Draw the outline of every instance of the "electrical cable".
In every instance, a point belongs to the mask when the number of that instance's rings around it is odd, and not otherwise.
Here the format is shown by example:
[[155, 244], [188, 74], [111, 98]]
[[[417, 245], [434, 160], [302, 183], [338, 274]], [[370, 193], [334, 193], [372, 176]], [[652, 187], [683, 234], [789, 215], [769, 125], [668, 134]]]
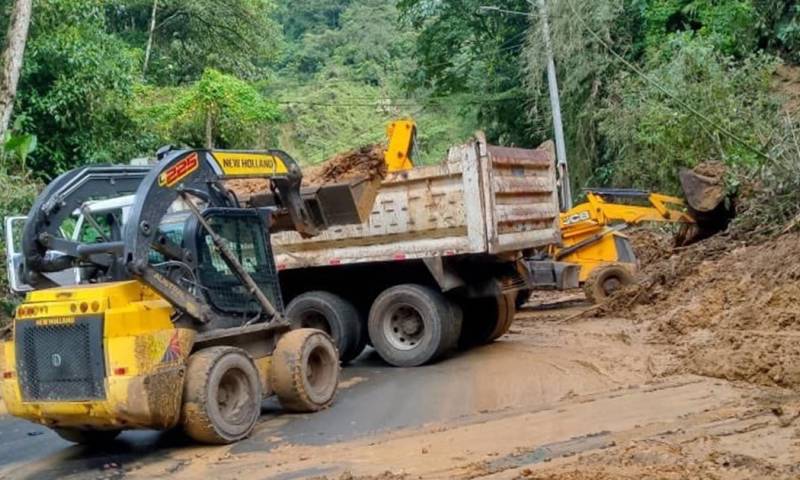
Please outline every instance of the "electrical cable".
[[675, 94], [650, 77], [638, 67], [619, 54], [609, 45], [588, 25], [574, 7], [571, 0], [566, 0], [566, 3], [572, 11], [574, 16], [585, 30], [589, 33], [613, 56], [621, 62], [627, 67], [647, 82], [672, 99], [689, 112], [709, 125], [709, 127], [723, 134], [749, 150], [767, 160], [772, 158], [755, 147], [751, 145], [746, 141], [727, 129], [721, 126], [693, 107], [685, 102]]

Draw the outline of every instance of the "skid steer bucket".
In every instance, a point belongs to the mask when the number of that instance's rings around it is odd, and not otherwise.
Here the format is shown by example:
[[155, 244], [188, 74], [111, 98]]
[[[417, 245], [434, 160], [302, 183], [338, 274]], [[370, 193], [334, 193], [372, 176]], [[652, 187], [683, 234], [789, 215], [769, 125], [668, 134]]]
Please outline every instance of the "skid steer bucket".
[[301, 189], [301, 196], [309, 209], [317, 219], [320, 225], [327, 227], [339, 225], [359, 224], [367, 220], [371, 212], [381, 182], [380, 178], [371, 179], [363, 178], [350, 181], [306, 188]]
[[[371, 212], [382, 179], [362, 177], [357, 179], [317, 186], [303, 187], [300, 191], [300, 197], [310, 217], [309, 221], [317, 229], [323, 229], [333, 226], [356, 224], [366, 222]], [[253, 207], [267, 207], [276, 205], [274, 194], [270, 191], [251, 195], [246, 200], [247, 205]], [[290, 225], [286, 217], [274, 218], [276, 231], [288, 229]]]

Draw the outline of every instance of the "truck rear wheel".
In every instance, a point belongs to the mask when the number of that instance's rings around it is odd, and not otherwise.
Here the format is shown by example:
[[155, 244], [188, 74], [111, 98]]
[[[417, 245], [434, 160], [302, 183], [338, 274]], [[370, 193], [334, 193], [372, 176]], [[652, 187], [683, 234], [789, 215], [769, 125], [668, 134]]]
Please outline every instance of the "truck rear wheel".
[[635, 283], [635, 278], [627, 268], [623, 266], [614, 264], [610, 264], [596, 268], [591, 272], [584, 284], [583, 289], [587, 300], [593, 303], [599, 303], [604, 301], [616, 291], [628, 285]]
[[285, 314], [294, 328], [315, 328], [321, 330], [330, 335], [339, 353], [340, 359], [344, 364], [356, 358], [363, 351], [365, 344], [364, 338], [366, 334], [358, 311], [352, 303], [337, 295], [323, 291], [312, 291], [300, 295], [292, 300], [287, 307]]
[[211, 347], [199, 351], [191, 355], [188, 360], [181, 416], [181, 423], [188, 436], [197, 441], [212, 444], [227, 444], [246, 438], [252, 431], [261, 412], [262, 392], [258, 372], [250, 356], [243, 350], [232, 347]]
[[464, 320], [459, 345], [463, 348], [489, 343], [507, 333], [513, 321], [516, 312], [515, 303], [516, 295], [508, 294], [495, 297], [485, 298], [467, 299], [464, 304]]
[[339, 370], [339, 363], [337, 351], [330, 337], [321, 330], [304, 328], [287, 332], [280, 338], [273, 354], [271, 365], [271, 384], [281, 404], [285, 409], [295, 412], [313, 412], [328, 407], [333, 400], [338, 386]]
[[434, 360], [457, 346], [462, 324], [462, 309], [448, 300], [440, 293], [423, 285], [407, 284], [388, 288], [377, 297], [370, 310], [368, 325], [370, 338], [379, 355], [389, 364], [400, 367], [409, 367], [418, 366]]
[[65, 440], [82, 445], [97, 446], [107, 443], [115, 439], [121, 432], [121, 430], [84, 430], [72, 428], [54, 428], [55, 433]]

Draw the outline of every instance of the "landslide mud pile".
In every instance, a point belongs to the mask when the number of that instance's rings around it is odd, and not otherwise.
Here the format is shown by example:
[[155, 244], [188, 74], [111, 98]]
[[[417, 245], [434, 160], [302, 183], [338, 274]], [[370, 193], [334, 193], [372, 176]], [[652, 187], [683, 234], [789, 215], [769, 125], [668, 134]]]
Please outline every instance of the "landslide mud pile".
[[385, 178], [387, 171], [384, 156], [384, 146], [379, 144], [365, 146], [351, 151], [339, 154], [319, 165], [304, 169], [303, 186], [318, 186], [333, 183], [337, 183], [357, 179], [366, 178], [371, 180], [377, 178]]
[[[384, 146], [380, 144], [366, 146], [336, 155], [321, 164], [303, 168], [303, 186], [307, 187], [344, 182], [364, 178], [371, 180], [385, 177], [387, 172], [384, 157]], [[241, 199], [246, 199], [255, 194], [268, 192], [269, 182], [264, 179], [238, 179], [226, 181], [226, 186], [230, 189]]]
[[628, 231], [626, 229], [625, 234], [630, 238], [632, 246], [641, 267], [645, 267], [657, 261], [663, 260], [671, 255], [673, 241], [665, 234], [659, 231], [648, 228], [641, 228]]
[[641, 323], [648, 329], [652, 342], [669, 344], [675, 348], [676, 365], [656, 367], [666, 374], [686, 372], [733, 380], [741, 380], [760, 385], [800, 388], [800, 260], [797, 256], [800, 246], [800, 234], [788, 234], [756, 245], [747, 245], [724, 236], [714, 237], [674, 253], [643, 268], [640, 274], [641, 284], [620, 292], [599, 310], [599, 314], [629, 318]]

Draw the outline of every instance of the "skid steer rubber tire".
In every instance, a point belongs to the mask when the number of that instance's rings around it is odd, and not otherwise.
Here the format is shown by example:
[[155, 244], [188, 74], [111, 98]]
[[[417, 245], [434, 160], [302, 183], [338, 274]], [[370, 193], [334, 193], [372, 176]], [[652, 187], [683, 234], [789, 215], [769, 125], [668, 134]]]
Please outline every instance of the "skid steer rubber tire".
[[412, 367], [422, 365], [435, 360], [451, 350], [457, 348], [463, 320], [462, 309], [439, 292], [424, 286], [413, 284], [405, 284], [389, 288], [378, 296], [371, 307], [368, 323], [370, 341], [378, 353], [388, 364], [399, 367]]
[[635, 283], [635, 279], [633, 275], [626, 267], [614, 264], [610, 264], [596, 268], [592, 271], [582, 287], [586, 297], [590, 302], [595, 304], [603, 302], [616, 291], [627, 286]]
[[181, 413], [181, 424], [186, 434], [196, 441], [209, 444], [229, 444], [245, 438], [250, 435], [261, 413], [262, 389], [258, 371], [251, 357], [244, 351], [236, 347], [220, 346], [203, 349], [191, 355], [188, 360]]
[[72, 428], [54, 428], [55, 433], [63, 439], [74, 443], [93, 447], [105, 445], [114, 440], [121, 432], [121, 430], [84, 430]]
[[339, 353], [342, 363], [347, 363], [363, 352], [366, 334], [363, 323], [357, 309], [352, 303], [337, 295], [323, 291], [310, 291], [302, 294], [292, 300], [286, 308], [285, 315], [290, 322], [293, 329], [306, 328], [315, 328], [323, 331], [331, 337]]
[[313, 412], [326, 408], [332, 403], [338, 386], [339, 374], [339, 355], [331, 338], [321, 330], [304, 328], [287, 332], [280, 338], [274, 351], [270, 368], [270, 378], [272, 386], [281, 404], [286, 410], [294, 412]]

